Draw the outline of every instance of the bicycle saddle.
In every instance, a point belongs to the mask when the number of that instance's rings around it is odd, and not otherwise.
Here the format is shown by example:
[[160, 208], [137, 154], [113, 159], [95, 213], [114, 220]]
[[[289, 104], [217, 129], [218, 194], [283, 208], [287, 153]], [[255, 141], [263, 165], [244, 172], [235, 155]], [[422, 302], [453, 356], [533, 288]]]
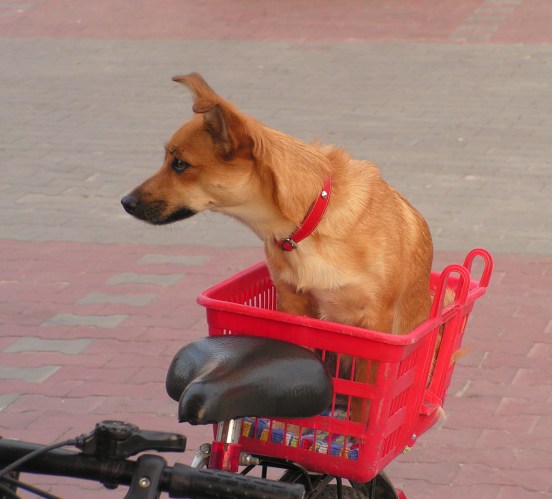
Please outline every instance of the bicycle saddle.
[[314, 353], [300, 346], [274, 339], [242, 336], [213, 336], [196, 341], [184, 347], [175, 355], [168, 372], [166, 382], [167, 392], [171, 398], [179, 402], [179, 421], [194, 424], [209, 424], [242, 417], [309, 417], [318, 414], [330, 405], [332, 394], [332, 380], [326, 367]]

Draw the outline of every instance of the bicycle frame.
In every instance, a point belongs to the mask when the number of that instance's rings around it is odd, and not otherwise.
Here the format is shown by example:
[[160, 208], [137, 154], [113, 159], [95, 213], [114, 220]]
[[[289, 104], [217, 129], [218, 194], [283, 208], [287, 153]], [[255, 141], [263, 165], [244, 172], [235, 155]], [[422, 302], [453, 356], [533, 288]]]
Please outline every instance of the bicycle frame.
[[[202, 468], [206, 467], [231, 473], [239, 473], [239, 466], [245, 467], [241, 474], [246, 475], [257, 466], [262, 466], [261, 479], [267, 479], [267, 469], [272, 468], [285, 470], [279, 480], [284, 483], [297, 484], [303, 485], [306, 491], [307, 497], [316, 497], [323, 492], [329, 483], [335, 480], [337, 484], [337, 497], [342, 498], [342, 481], [340, 477], [326, 474], [312, 473], [297, 464], [284, 459], [272, 458], [268, 456], [256, 456], [242, 451], [242, 447], [239, 443], [243, 422], [242, 418], [225, 421], [217, 425], [214, 439], [211, 444], [201, 444], [191, 466], [195, 468]], [[401, 489], [395, 489], [385, 474], [383, 473], [377, 475], [374, 479], [366, 483], [351, 482], [352, 487], [365, 494], [367, 498], [382, 499], [407, 499]]]
[[242, 456], [241, 447], [239, 440], [241, 435], [242, 423], [242, 419], [232, 419], [217, 425], [216, 436], [211, 445], [209, 461], [209, 468], [216, 469], [224, 471], [237, 472], [241, 463], [247, 459], [247, 455]]

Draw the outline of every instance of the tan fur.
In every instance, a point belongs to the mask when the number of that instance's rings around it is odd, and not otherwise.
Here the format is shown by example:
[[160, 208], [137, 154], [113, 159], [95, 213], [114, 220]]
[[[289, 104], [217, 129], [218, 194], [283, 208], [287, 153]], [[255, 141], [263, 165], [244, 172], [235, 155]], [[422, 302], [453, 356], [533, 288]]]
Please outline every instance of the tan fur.
[[[151, 223], [160, 224], [175, 221], [174, 213], [181, 213], [175, 218], [183, 218], [198, 211], [211, 210], [228, 214], [249, 226], [264, 242], [268, 265], [278, 292], [279, 308], [290, 313], [306, 315], [389, 333], [404, 334], [427, 318], [431, 304], [429, 285], [432, 257], [431, 237], [425, 220], [399, 193], [382, 179], [378, 168], [372, 163], [351, 158], [345, 150], [332, 146], [304, 143], [293, 137], [272, 129], [243, 114], [216, 94], [197, 73], [173, 79], [186, 85], [193, 93], [195, 115], [178, 129], [168, 142], [165, 162], [159, 171], [131, 193], [134, 215]], [[285, 252], [274, 244], [274, 240], [288, 237], [299, 225], [330, 174], [334, 183], [328, 209], [314, 232], [300, 243], [297, 251]], [[171, 167], [175, 156], [192, 165], [185, 171], [177, 174]], [[367, 380], [366, 364], [357, 362], [356, 380]]]

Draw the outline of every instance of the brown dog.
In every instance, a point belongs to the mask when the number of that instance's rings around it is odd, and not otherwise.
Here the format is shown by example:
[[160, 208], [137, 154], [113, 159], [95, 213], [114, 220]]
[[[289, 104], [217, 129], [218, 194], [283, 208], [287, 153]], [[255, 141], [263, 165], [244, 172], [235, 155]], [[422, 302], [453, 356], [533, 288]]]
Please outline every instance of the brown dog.
[[[165, 160], [160, 170], [121, 200], [125, 210], [137, 218], [153, 224], [168, 224], [206, 210], [222, 212], [244, 222], [263, 240], [268, 264], [277, 290], [279, 309], [294, 314], [305, 315], [389, 333], [405, 334], [426, 319], [431, 305], [429, 282], [432, 259], [432, 243], [428, 226], [420, 214], [393, 188], [381, 178], [379, 169], [372, 163], [351, 158], [343, 149], [306, 143], [268, 127], [241, 112], [216, 94], [197, 73], [173, 78], [190, 89], [194, 98], [194, 116], [177, 130], [166, 145]], [[356, 362], [355, 379], [366, 381], [370, 376], [365, 361]], [[366, 408], [356, 407], [353, 401], [354, 420], [365, 420]]]

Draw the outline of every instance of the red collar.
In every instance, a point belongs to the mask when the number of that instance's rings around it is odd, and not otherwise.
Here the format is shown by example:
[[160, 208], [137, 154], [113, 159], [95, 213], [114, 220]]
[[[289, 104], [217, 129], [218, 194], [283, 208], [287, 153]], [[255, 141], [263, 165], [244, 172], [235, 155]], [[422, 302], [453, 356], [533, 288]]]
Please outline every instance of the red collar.
[[275, 240], [275, 244], [285, 251], [292, 251], [296, 249], [299, 242], [309, 236], [314, 231], [324, 214], [329, 203], [331, 194], [332, 180], [330, 175], [325, 182], [322, 189], [314, 203], [310, 208], [298, 229], [291, 234], [288, 238], [281, 240]]

